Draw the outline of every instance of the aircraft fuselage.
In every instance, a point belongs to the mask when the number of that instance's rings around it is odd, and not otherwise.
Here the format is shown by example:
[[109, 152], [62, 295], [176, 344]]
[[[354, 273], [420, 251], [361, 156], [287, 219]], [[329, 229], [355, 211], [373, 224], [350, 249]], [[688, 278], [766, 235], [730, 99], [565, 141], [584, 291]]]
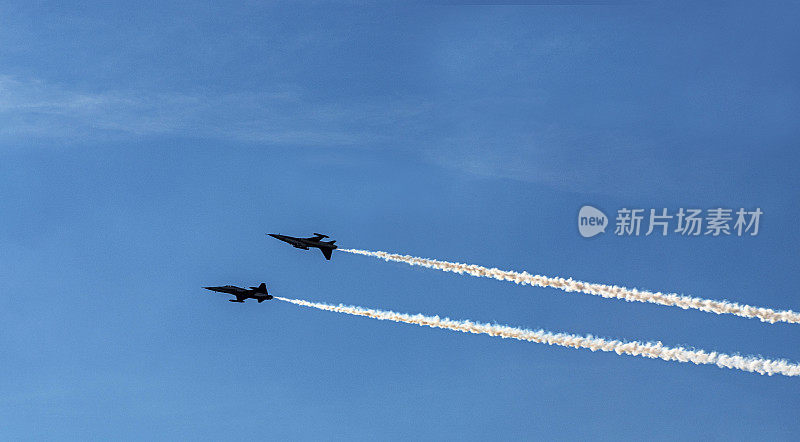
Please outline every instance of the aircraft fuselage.
[[306, 250], [309, 250], [309, 247], [317, 248], [321, 250], [326, 259], [330, 260], [331, 255], [333, 250], [337, 248], [334, 241], [323, 241], [321, 240], [327, 236], [319, 234], [315, 234], [318, 236], [307, 238], [300, 238], [277, 234], [268, 234], [269, 236], [290, 244], [294, 247]]
[[214, 287], [203, 287], [208, 290], [234, 295], [237, 298], [229, 300], [231, 302], [237, 302], [242, 303], [247, 299], [256, 299], [259, 303], [265, 300], [273, 299], [273, 296], [268, 294], [265, 284], [262, 283], [260, 287], [252, 287], [248, 289], [230, 285]]

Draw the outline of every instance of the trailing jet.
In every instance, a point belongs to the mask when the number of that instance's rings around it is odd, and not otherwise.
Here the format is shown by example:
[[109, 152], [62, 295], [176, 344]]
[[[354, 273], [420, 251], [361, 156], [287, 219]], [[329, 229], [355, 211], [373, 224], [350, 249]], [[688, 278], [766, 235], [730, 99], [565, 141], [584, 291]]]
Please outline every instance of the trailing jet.
[[260, 303], [266, 300], [273, 299], [273, 296], [268, 294], [265, 283], [261, 283], [259, 287], [251, 287], [248, 289], [230, 285], [215, 287], [202, 287], [208, 290], [235, 295], [236, 299], [230, 299], [229, 302], [235, 302], [242, 303], [249, 298], [256, 299]]
[[310, 247], [319, 248], [327, 260], [331, 259], [333, 249], [336, 249], [335, 240], [331, 241], [322, 241], [323, 238], [327, 238], [329, 236], [317, 233], [314, 233], [315, 237], [304, 238], [300, 238], [276, 234], [267, 234], [270, 236], [290, 244], [296, 248], [300, 248], [306, 250]]

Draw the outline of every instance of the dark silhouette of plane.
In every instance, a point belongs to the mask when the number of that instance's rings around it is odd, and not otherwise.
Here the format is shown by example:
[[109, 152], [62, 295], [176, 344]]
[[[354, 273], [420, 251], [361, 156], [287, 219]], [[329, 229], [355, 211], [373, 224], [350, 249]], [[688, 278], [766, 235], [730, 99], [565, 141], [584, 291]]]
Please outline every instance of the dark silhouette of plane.
[[260, 303], [266, 300], [273, 299], [273, 296], [268, 294], [265, 283], [261, 283], [259, 287], [250, 287], [250, 289], [242, 288], [235, 286], [229, 285], [217, 287], [202, 287], [208, 290], [235, 295], [236, 299], [230, 299], [229, 302], [235, 302], [242, 303], [249, 298], [256, 299]]
[[335, 240], [331, 241], [322, 241], [323, 238], [327, 238], [329, 236], [317, 233], [314, 233], [315, 237], [304, 238], [300, 238], [277, 234], [267, 234], [270, 236], [290, 244], [296, 248], [300, 248], [306, 250], [310, 247], [319, 248], [327, 260], [331, 259], [333, 249], [336, 249]]

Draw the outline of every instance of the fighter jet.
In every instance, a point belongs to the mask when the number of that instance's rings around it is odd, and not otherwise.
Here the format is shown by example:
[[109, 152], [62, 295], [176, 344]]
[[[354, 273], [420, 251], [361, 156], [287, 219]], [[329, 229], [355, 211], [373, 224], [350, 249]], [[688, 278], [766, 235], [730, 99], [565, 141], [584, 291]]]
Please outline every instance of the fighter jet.
[[333, 249], [336, 249], [335, 240], [331, 241], [322, 241], [323, 238], [328, 238], [328, 236], [320, 233], [314, 233], [315, 237], [304, 238], [300, 238], [276, 234], [267, 234], [272, 237], [288, 243], [292, 245], [296, 248], [300, 248], [306, 250], [310, 247], [319, 248], [327, 260], [331, 259]]
[[273, 296], [268, 294], [265, 283], [261, 283], [259, 287], [251, 287], [248, 289], [230, 285], [215, 287], [202, 287], [206, 289], [217, 292], [226, 293], [236, 296], [236, 299], [231, 299], [228, 301], [233, 302], [244, 303], [245, 299], [251, 298], [257, 300], [259, 304], [265, 300], [273, 299]]

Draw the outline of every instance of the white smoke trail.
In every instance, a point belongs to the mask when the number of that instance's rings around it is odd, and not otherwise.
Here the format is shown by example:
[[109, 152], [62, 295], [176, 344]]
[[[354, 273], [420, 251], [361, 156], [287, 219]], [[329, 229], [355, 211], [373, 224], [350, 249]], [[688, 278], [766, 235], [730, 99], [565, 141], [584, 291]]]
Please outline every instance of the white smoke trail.
[[615, 352], [620, 355], [627, 355], [681, 362], [692, 362], [699, 365], [716, 365], [722, 368], [727, 368], [770, 375], [777, 374], [788, 376], [800, 376], [800, 365], [790, 363], [784, 360], [772, 360], [749, 356], [730, 355], [716, 352], [706, 352], [702, 350], [691, 350], [681, 347], [673, 348], [664, 346], [661, 342], [651, 343], [627, 342], [563, 333], [554, 333], [541, 330], [534, 331], [507, 326], [477, 323], [466, 320], [462, 321], [436, 316], [414, 315], [342, 305], [336, 306], [302, 300], [277, 297], [275, 299], [303, 306], [352, 315], [368, 317], [381, 320], [387, 320], [477, 334], [484, 334], [558, 346], [588, 349], [592, 351]]
[[558, 288], [567, 292], [578, 292], [610, 298], [616, 298], [628, 301], [648, 302], [658, 304], [721, 314], [731, 314], [748, 318], [757, 318], [764, 322], [773, 323], [777, 322], [800, 323], [800, 313], [789, 310], [777, 311], [767, 308], [756, 307], [723, 301], [712, 300], [670, 293], [652, 292], [611, 285], [591, 283], [556, 277], [549, 277], [485, 267], [395, 254], [379, 251], [371, 251], [355, 249], [337, 249], [345, 252], [379, 258], [389, 261], [399, 262], [461, 274], [465, 273], [474, 276], [492, 278], [527, 285]]

